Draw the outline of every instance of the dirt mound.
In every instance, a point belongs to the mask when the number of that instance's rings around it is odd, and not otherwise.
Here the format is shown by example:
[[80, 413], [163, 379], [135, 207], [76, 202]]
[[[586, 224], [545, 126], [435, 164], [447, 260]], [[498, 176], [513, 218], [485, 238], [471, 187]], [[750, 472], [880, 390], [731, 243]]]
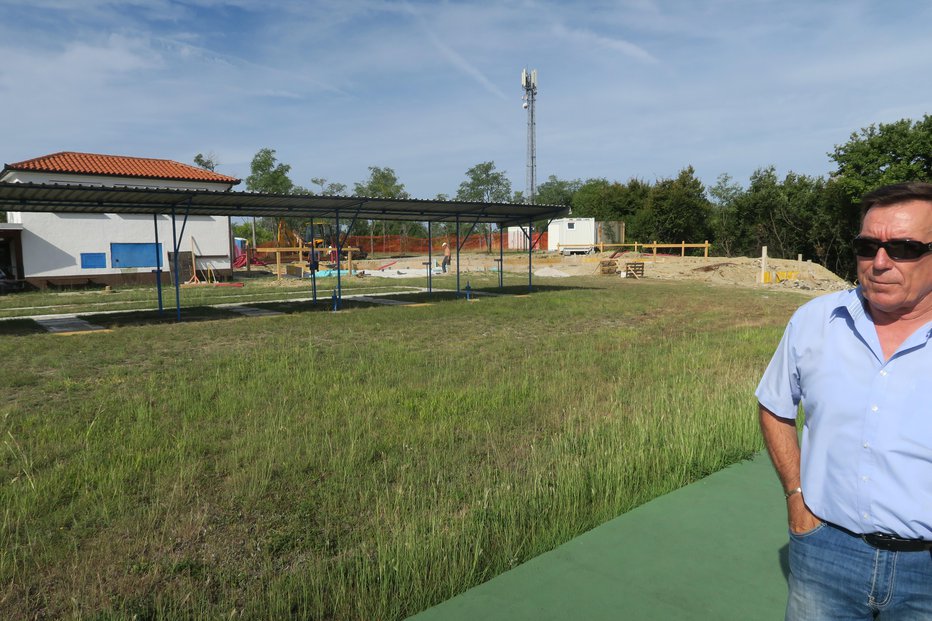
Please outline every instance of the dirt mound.
[[[774, 288], [828, 292], [846, 289], [853, 286], [822, 266], [811, 262], [768, 258], [766, 267], [770, 281], [767, 285], [761, 284], [761, 259], [744, 257], [685, 257], [666, 255], [639, 255], [628, 253], [615, 258], [618, 270], [623, 276], [627, 262], [644, 262], [644, 278], [658, 280], [694, 280], [729, 286], [765, 286]], [[533, 258], [534, 276], [541, 277], [595, 276], [600, 273], [600, 262], [609, 259], [610, 253], [564, 257], [555, 253], [535, 254]], [[382, 267], [382, 275], [401, 277], [415, 277], [426, 275], [427, 256], [412, 256], [403, 258], [354, 261], [354, 268], [371, 274]], [[498, 255], [482, 253], [461, 253], [460, 258], [461, 273], [492, 271], [498, 270]], [[528, 268], [527, 254], [509, 254], [504, 256], [504, 271], [526, 273]], [[433, 256], [434, 268], [439, 267], [439, 257]], [[283, 280], [283, 286], [293, 283], [299, 279]], [[607, 278], [620, 276], [603, 276]]]
[[[761, 286], [762, 271], [760, 258], [735, 257], [731, 258], [713, 257], [708, 258], [692, 257], [667, 257], [648, 257], [632, 260], [643, 260], [645, 264], [645, 278], [697, 280], [719, 284], [746, 286]], [[850, 287], [850, 284], [822, 266], [811, 262], [780, 259], [767, 259], [766, 270], [771, 286], [824, 292], [842, 290]]]

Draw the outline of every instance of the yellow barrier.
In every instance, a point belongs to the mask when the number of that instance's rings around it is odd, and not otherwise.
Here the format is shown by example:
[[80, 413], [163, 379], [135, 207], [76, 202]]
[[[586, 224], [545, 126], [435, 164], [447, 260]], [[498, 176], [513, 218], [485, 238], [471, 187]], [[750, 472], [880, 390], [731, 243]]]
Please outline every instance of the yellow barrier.
[[799, 276], [799, 271], [778, 271], [774, 272], [768, 271], [763, 273], [763, 284], [769, 284], [778, 283], [791, 280], [798, 280]]

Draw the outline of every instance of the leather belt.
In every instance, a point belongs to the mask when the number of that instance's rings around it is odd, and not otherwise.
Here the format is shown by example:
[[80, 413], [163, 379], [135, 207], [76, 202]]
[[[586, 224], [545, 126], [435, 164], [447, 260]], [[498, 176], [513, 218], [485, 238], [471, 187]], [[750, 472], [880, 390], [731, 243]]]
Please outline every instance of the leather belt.
[[919, 552], [932, 550], [932, 541], [919, 539], [906, 539], [883, 533], [869, 533], [860, 535], [861, 538], [872, 547], [889, 551], [904, 552]]

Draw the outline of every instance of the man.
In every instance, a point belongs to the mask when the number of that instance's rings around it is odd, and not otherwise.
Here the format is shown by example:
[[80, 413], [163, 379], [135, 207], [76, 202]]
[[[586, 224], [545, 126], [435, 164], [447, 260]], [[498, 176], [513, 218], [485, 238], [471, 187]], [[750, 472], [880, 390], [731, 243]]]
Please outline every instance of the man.
[[[859, 285], [856, 289], [820, 297], [802, 306], [790, 320], [782, 340], [756, 392], [763, 436], [785, 493], [790, 534], [788, 620], [861, 619], [932, 619], [932, 402], [927, 395], [932, 378], [932, 183], [904, 183], [881, 188], [864, 197], [861, 231], [854, 242]], [[800, 450], [794, 418], [801, 402], [805, 416]]]
[[443, 257], [441, 266], [442, 268], [442, 272], [446, 273], [451, 261], [451, 251], [447, 241], [442, 244], [443, 253]]

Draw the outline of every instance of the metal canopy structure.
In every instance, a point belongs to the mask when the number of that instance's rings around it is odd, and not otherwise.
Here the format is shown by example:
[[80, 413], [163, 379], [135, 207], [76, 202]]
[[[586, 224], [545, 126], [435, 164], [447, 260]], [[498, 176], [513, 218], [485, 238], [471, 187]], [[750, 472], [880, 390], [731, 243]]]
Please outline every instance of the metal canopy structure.
[[156, 214], [163, 215], [183, 210], [189, 216], [275, 217], [306, 216], [324, 219], [347, 217], [375, 220], [396, 220], [438, 222], [492, 223], [504, 226], [522, 226], [531, 221], [561, 217], [569, 212], [564, 206], [409, 199], [388, 199], [360, 197], [268, 194], [251, 192], [55, 184], [9, 183], [0, 183], [0, 211], [82, 213]]
[[[429, 240], [433, 223], [456, 223], [457, 295], [460, 293], [459, 251], [479, 223], [498, 224], [500, 240], [499, 286], [502, 286], [504, 226], [520, 226], [528, 242], [528, 287], [531, 288], [533, 239], [531, 234], [534, 220], [551, 220], [568, 214], [569, 209], [563, 206], [527, 204], [331, 196], [293, 195], [227, 191], [39, 183], [0, 182], [0, 211], [23, 212], [88, 213], [104, 213], [172, 216], [173, 246], [176, 257], [188, 216], [281, 217], [297, 216], [335, 220], [339, 232], [341, 217], [351, 220], [348, 229], [337, 241], [337, 275], [336, 300], [342, 300], [340, 252], [353, 224], [359, 219], [427, 222]], [[181, 318], [179, 286], [176, 261], [175, 285], [177, 317]], [[159, 289], [159, 310], [162, 311], [161, 272], [158, 268], [155, 278]], [[175, 221], [178, 214], [184, 217], [180, 237], [175, 230]], [[461, 223], [470, 227], [464, 239], [460, 235]], [[428, 291], [432, 288], [431, 269], [427, 267]], [[312, 272], [314, 299], [316, 300], [316, 272]], [[158, 229], [154, 222], [156, 246], [158, 246]], [[429, 249], [428, 267], [432, 260]]]

